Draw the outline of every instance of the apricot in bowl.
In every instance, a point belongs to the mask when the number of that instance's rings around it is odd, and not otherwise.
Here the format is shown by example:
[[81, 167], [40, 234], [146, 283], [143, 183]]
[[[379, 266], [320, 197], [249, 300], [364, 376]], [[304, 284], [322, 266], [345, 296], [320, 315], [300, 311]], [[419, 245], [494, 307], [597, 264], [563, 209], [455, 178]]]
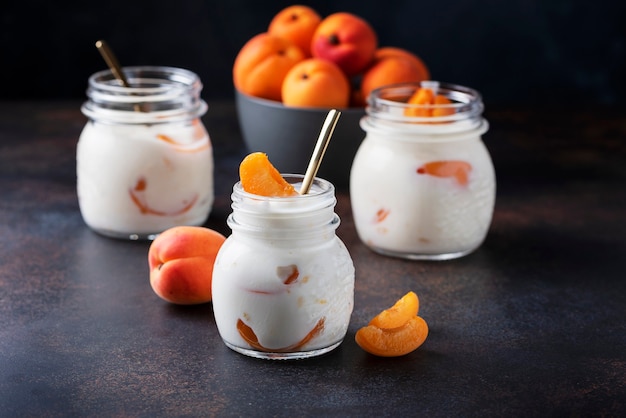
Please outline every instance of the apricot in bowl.
[[[330, 109], [324, 108], [286, 106], [281, 102], [250, 96], [235, 89], [236, 110], [243, 139], [249, 152], [265, 152], [280, 173], [304, 174], [306, 170], [325, 119]], [[360, 126], [360, 120], [365, 114], [365, 108], [359, 107], [338, 108], [341, 114], [319, 169], [317, 176], [331, 182], [338, 189], [347, 189], [349, 184], [349, 175], [352, 162], [365, 133]]]

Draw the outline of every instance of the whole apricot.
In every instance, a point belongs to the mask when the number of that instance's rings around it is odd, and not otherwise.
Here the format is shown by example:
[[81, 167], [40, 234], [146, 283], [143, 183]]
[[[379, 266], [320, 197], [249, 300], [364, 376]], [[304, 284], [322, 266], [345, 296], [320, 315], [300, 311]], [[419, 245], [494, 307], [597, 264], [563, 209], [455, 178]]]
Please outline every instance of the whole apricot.
[[282, 87], [282, 98], [285, 106], [332, 108], [343, 108], [349, 106], [350, 96], [350, 84], [348, 78], [337, 65], [327, 60], [316, 58], [309, 58], [295, 65], [286, 75]]
[[303, 5], [293, 5], [285, 8], [276, 14], [270, 22], [267, 32], [273, 35], [287, 39], [299, 47], [307, 57], [311, 57], [311, 41], [314, 33], [322, 18], [313, 8]]
[[193, 226], [178, 226], [168, 229], [156, 237], [149, 247], [148, 256], [148, 261], [150, 272], [150, 284], [155, 293], [163, 299], [171, 303], [185, 305], [205, 303], [212, 300], [212, 281], [213, 267], [217, 253], [226, 238], [218, 232], [205, 227]]
[[430, 80], [430, 72], [427, 66], [420, 56], [410, 51], [403, 48], [396, 47], [390, 46], [385, 46], [377, 49], [374, 55], [374, 60], [377, 60], [388, 57], [403, 57], [411, 61], [414, 66], [418, 69], [421, 75], [421, 80]]
[[377, 50], [372, 65], [365, 70], [361, 79], [361, 95], [365, 101], [373, 89], [386, 85], [408, 82], [419, 82], [429, 79], [429, 72], [427, 68], [420, 58], [409, 52], [398, 48], [387, 47]]
[[314, 34], [311, 43], [311, 52], [313, 57], [325, 59], [337, 64], [348, 77], [352, 77], [366, 68], [372, 61], [378, 45], [377, 35], [369, 23], [363, 19], [353, 14], [345, 12], [338, 12], [328, 16], [321, 21]]
[[297, 63], [306, 58], [301, 49], [289, 40], [264, 32], [255, 36], [245, 43], [236, 56], [233, 67], [233, 79], [235, 87], [241, 92], [253, 96], [281, 102], [281, 89], [283, 80], [288, 71]]

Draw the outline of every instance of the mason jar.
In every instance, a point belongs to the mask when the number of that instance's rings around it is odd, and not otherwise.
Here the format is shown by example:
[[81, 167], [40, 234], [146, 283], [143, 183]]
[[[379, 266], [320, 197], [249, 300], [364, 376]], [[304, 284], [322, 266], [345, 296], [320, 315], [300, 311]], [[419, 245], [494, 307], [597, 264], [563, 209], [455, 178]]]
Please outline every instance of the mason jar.
[[[225, 344], [237, 352], [253, 357], [267, 359], [298, 359], [322, 355], [339, 346], [346, 335], [354, 301], [354, 266], [348, 250], [335, 233], [340, 221], [334, 210], [336, 202], [333, 185], [326, 180], [315, 178], [309, 193], [292, 197], [264, 197], [245, 192], [239, 182], [234, 185], [232, 196], [232, 212], [227, 221], [232, 233], [219, 250], [214, 266], [212, 282], [213, 310], [219, 332]], [[302, 183], [302, 175], [284, 174], [284, 179], [295, 185]]]
[[[483, 101], [478, 91], [462, 86], [431, 81], [387, 86], [371, 92], [361, 125], [366, 135], [355, 156], [350, 175], [350, 194], [355, 226], [360, 240], [373, 251], [385, 255], [417, 260], [443, 260], [461, 257], [477, 249], [485, 239], [491, 223], [495, 201], [496, 184], [494, 169], [490, 155], [481, 138], [488, 129], [488, 123], [483, 117]], [[447, 104], [422, 105], [406, 103], [418, 88], [434, 89], [434, 93], [448, 98]], [[419, 116], [434, 109], [439, 116]]]
[[212, 143], [200, 117], [207, 111], [207, 105], [200, 97], [202, 85], [196, 73], [183, 69], [158, 66], [139, 66], [122, 69], [131, 87], [125, 87], [107, 70], [95, 73], [88, 79], [87, 100], [80, 109], [88, 120], [82, 131], [77, 146], [77, 191], [80, 210], [85, 223], [96, 232], [107, 236], [128, 239], [152, 239], [160, 232], [177, 225], [202, 225], [208, 217], [214, 200], [213, 160]]

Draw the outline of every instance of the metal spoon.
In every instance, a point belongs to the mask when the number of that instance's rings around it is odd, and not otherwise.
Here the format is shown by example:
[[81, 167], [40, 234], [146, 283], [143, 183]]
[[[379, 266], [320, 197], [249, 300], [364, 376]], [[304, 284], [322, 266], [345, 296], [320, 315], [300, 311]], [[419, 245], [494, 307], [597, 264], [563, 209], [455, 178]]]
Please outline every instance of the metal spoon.
[[[131, 87], [126, 78], [116, 57], [113, 52], [108, 45], [104, 40], [98, 40], [95, 45], [98, 50], [105, 61], [114, 76], [123, 86], [127, 88]], [[138, 112], [143, 111], [142, 107], [138, 104], [134, 104], [133, 109]]]
[[323, 125], [311, 158], [306, 171], [300, 191], [300, 194], [304, 195], [308, 193], [319, 167], [338, 120], [342, 112], [332, 108], [327, 115]]
[[112, 72], [116, 79], [118, 79], [124, 87], [131, 87], [122, 71], [118, 61], [114, 54], [108, 45], [104, 40], [98, 40], [95, 45], [98, 50]]

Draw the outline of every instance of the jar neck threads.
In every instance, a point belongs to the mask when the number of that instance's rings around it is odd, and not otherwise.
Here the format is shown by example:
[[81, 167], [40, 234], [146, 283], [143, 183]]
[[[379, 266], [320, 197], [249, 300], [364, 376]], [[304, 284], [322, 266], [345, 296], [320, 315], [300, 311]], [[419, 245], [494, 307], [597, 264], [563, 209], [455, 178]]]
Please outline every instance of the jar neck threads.
[[[386, 130], [401, 131], [413, 134], [442, 135], [479, 131], [479, 135], [487, 130], [487, 123], [482, 117], [484, 107], [480, 93], [474, 89], [453, 84], [428, 81], [418, 83], [403, 83], [382, 87], [373, 91], [368, 98], [368, 104], [366, 108], [367, 116], [360, 122], [364, 130]], [[434, 94], [446, 97], [451, 103], [439, 104], [417, 104], [407, 103], [409, 99], [419, 88], [433, 88]], [[410, 116], [410, 114], [418, 114], [433, 110], [441, 110], [441, 116]]]
[[201, 99], [200, 94], [203, 86], [198, 76], [194, 73], [188, 70], [178, 68], [157, 66], [123, 67], [124, 73], [131, 87], [125, 87], [116, 79], [111, 70], [103, 70], [92, 75], [88, 81], [87, 95], [89, 100], [82, 105], [81, 110], [89, 119], [113, 123], [136, 124], [176, 122], [194, 119], [203, 115], [209, 106]]
[[[233, 186], [232, 201], [232, 213], [228, 218], [227, 222], [234, 234], [241, 234], [253, 238], [286, 241], [299, 240], [306, 241], [316, 237], [332, 238], [340, 221], [334, 210], [336, 202], [333, 185], [325, 180], [316, 177], [308, 194], [289, 197], [268, 197], [251, 194], [244, 191], [240, 181]], [[303, 181], [303, 175], [283, 174], [284, 179], [298, 189], [297, 185]]]

